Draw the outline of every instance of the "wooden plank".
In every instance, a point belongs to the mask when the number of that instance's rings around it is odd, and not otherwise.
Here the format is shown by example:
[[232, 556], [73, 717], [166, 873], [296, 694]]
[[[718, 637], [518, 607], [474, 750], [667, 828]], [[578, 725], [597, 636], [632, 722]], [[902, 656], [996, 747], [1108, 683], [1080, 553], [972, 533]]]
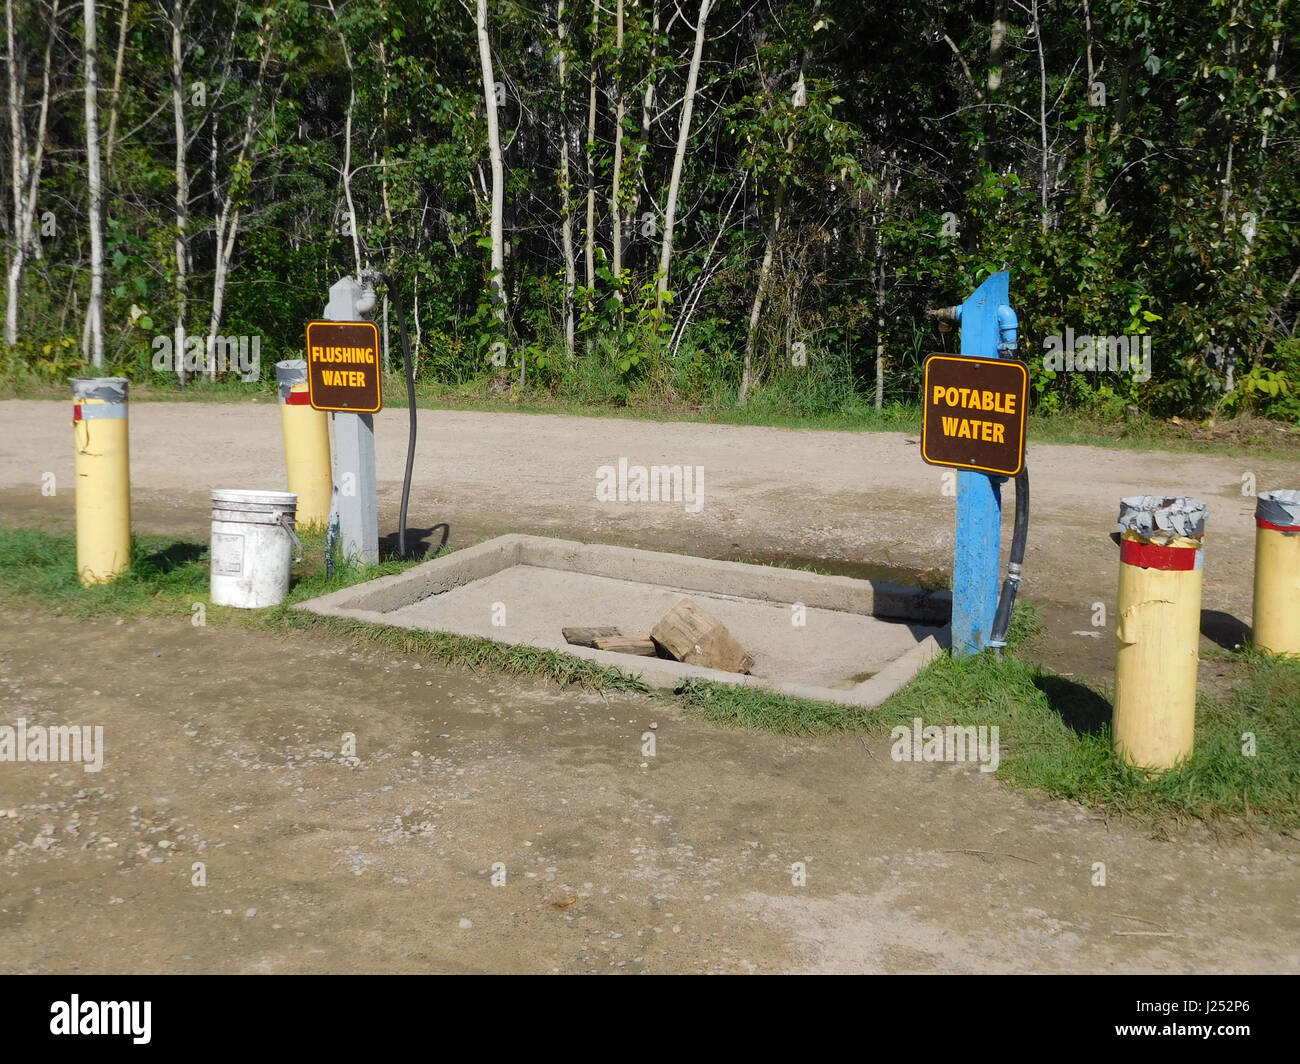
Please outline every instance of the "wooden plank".
[[683, 598], [657, 623], [651, 633], [652, 639], [665, 656], [686, 663], [737, 673], [749, 673], [755, 661], [740, 645], [724, 625], [690, 600]]
[[594, 647], [599, 650], [653, 657], [657, 656], [656, 646], [652, 639], [617, 636], [595, 638]]
[[616, 627], [567, 627], [562, 629], [562, 633], [565, 639], [569, 644], [595, 648], [597, 639], [620, 637], [622, 632]]

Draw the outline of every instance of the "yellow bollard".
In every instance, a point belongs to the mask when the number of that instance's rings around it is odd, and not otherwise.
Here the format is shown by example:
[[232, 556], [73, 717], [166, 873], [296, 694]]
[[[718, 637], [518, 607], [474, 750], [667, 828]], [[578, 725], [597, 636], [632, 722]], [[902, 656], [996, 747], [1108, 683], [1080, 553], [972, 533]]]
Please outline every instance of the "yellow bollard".
[[128, 407], [127, 402], [128, 380], [121, 378], [72, 379], [74, 398], [73, 409], [77, 570], [83, 587], [108, 581], [129, 570], [131, 543]]
[[1202, 584], [1202, 543], [1207, 512], [1205, 504], [1198, 499], [1142, 496], [1122, 499], [1119, 525], [1121, 556], [1118, 596], [1117, 650], [1112, 737], [1115, 756], [1130, 765], [1156, 772], [1174, 768], [1193, 752]]
[[289, 491], [298, 497], [296, 524], [301, 527], [325, 528], [329, 519], [333, 487], [327, 414], [310, 406], [307, 379], [307, 362], [301, 358], [276, 363]]
[[1300, 490], [1278, 490], [1259, 493], [1257, 498], [1256, 517], [1256, 548], [1252, 640], [1257, 648], [1279, 655], [1300, 656]]

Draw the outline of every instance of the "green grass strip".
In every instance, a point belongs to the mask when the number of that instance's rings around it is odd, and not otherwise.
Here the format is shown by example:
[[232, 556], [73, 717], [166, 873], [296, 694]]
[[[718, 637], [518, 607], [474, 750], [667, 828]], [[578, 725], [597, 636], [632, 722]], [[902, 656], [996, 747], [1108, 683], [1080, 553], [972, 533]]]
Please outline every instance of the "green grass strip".
[[[685, 713], [724, 726], [812, 738], [848, 732], [881, 736], [920, 717], [925, 725], [998, 726], [1001, 755], [998, 777], [1013, 786], [1152, 821], [1232, 818], [1288, 830], [1300, 827], [1300, 662], [1247, 651], [1229, 657], [1242, 679], [1226, 696], [1202, 695], [1198, 702], [1195, 755], [1180, 769], [1150, 778], [1117, 762], [1110, 751], [1110, 703], [1106, 693], [1023, 660], [1041, 630], [1033, 604], [1018, 603], [1004, 662], [987, 653], [959, 661], [943, 655], [877, 710], [812, 701], [747, 687], [692, 680], [678, 694]], [[0, 598], [34, 602], [70, 617], [156, 615], [191, 616], [195, 603], [204, 603], [208, 621], [265, 630], [322, 632], [448, 665], [581, 685], [594, 690], [650, 692], [644, 682], [626, 672], [557, 651], [508, 645], [454, 633], [421, 631], [309, 614], [292, 608], [295, 604], [366, 579], [406, 569], [414, 562], [388, 561], [364, 571], [344, 568], [327, 577], [319, 565], [304, 565], [285, 605], [249, 612], [209, 606], [206, 547], [172, 537], [142, 535], [135, 540], [131, 572], [111, 583], [83, 589], [76, 575], [74, 538], [32, 529], [0, 527]], [[304, 543], [308, 558], [324, 556], [320, 536], [308, 536]]]

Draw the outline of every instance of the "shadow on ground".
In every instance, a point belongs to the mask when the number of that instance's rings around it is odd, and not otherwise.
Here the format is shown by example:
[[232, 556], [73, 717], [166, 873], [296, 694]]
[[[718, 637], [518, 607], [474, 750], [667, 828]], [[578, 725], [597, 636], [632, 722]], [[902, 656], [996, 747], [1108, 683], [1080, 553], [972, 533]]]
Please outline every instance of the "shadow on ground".
[[[446, 523], [439, 523], [427, 528], [406, 528], [406, 550], [408, 558], [424, 559], [431, 553], [436, 553], [447, 545], [450, 535], [450, 526]], [[396, 531], [381, 538], [379, 544], [380, 556], [386, 558], [401, 558], [399, 535]], [[432, 545], [434, 533], [441, 530], [436, 547]]]
[[1250, 627], [1233, 615], [1217, 610], [1201, 610], [1200, 633], [1225, 650], [1232, 651], [1247, 643], [1250, 633]]
[[142, 561], [162, 572], [167, 572], [203, 558], [209, 548], [207, 544], [183, 541], [177, 541], [159, 551], [146, 555]]
[[1047, 698], [1050, 705], [1070, 728], [1078, 733], [1091, 735], [1099, 733], [1104, 726], [1109, 724], [1112, 716], [1112, 706], [1108, 700], [1090, 687], [1057, 675], [1043, 674], [1034, 679], [1034, 684]]

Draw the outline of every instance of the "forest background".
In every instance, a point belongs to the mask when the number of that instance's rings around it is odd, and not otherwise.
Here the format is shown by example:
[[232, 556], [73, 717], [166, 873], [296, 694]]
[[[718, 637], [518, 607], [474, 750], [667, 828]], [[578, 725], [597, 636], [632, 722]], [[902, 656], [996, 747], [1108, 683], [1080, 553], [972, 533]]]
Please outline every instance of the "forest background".
[[[380, 269], [400, 288], [421, 383], [563, 398], [592, 405], [781, 409], [799, 416], [917, 402], [922, 358], [951, 343], [925, 311], [959, 302], [993, 271], [1008, 269], [1037, 411], [1196, 417], [1243, 414], [1300, 422], [1300, 154], [1295, 125], [1296, 35], [1288, 0], [995, 0], [885, 4], [870, 0], [325, 0], [4, 0], [6, 98], [0, 224], [7, 271], [0, 383], [18, 391], [75, 376], [120, 374], [162, 389], [236, 386], [204, 356], [236, 337], [255, 340], [264, 390], [277, 359], [301, 357], [304, 331], [340, 275]], [[1152, 373], [1053, 369], [1042, 358], [1053, 337], [1148, 337]], [[400, 366], [393, 293], [383, 287], [375, 317]], [[192, 353], [160, 367], [163, 350]]]

